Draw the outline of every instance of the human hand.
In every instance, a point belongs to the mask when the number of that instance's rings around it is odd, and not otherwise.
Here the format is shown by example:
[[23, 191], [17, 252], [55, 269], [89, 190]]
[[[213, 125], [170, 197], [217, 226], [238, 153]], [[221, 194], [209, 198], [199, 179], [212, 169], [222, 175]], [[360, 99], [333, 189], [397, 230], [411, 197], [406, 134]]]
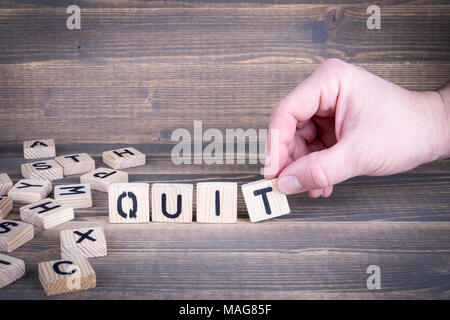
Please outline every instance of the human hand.
[[[265, 178], [270, 179], [278, 177], [278, 186], [281, 192], [291, 194], [307, 191], [310, 197], [328, 197], [332, 192], [333, 185], [357, 175], [379, 176], [393, 174], [411, 169], [421, 164], [432, 161], [450, 154], [450, 113], [448, 104], [443, 95], [436, 92], [415, 92], [407, 90], [376, 76], [361, 68], [336, 59], [330, 59], [319, 66], [313, 73], [275, 106], [270, 119], [265, 172]], [[275, 156], [270, 154], [274, 149], [278, 150]], [[271, 141], [273, 136], [278, 138]]]

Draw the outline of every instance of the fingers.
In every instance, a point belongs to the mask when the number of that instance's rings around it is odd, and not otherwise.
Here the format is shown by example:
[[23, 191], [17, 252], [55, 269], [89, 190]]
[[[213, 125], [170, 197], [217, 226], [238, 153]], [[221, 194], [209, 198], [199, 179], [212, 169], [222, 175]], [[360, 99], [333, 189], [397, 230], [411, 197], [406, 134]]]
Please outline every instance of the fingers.
[[320, 117], [316, 116], [315, 115], [314, 120], [320, 133], [320, 139], [323, 143], [328, 148], [332, 146], [337, 142], [336, 138], [335, 127], [335, 121], [334, 117]]
[[[266, 159], [270, 159], [269, 163], [270, 167], [266, 165], [265, 176], [268, 180], [277, 176], [286, 166], [289, 153], [288, 148], [295, 138], [297, 128], [301, 127], [305, 127], [305, 133], [309, 133], [308, 123], [312, 117], [316, 114], [323, 117], [333, 115], [335, 110], [336, 102], [339, 95], [339, 90], [340, 86], [339, 82], [338, 71], [345, 63], [335, 60], [330, 60], [321, 65], [313, 74], [300, 84], [296, 88], [277, 104], [272, 113], [269, 125]], [[279, 152], [273, 151], [274, 147], [278, 148]]]
[[352, 157], [351, 144], [341, 141], [331, 148], [316, 152], [311, 153], [298, 159], [285, 168], [280, 174], [278, 180], [278, 187], [280, 191], [286, 194], [293, 194], [306, 191], [310, 191], [310, 196], [329, 196], [332, 191], [332, 186], [358, 174], [358, 170]]

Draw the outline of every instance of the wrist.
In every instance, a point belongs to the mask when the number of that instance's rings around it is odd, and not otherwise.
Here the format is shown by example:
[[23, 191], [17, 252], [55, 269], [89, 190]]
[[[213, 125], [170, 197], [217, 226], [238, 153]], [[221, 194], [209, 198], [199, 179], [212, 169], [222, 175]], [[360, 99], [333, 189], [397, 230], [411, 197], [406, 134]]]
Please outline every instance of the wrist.
[[438, 111], [438, 123], [437, 127], [438, 131], [438, 136], [436, 146], [434, 153], [434, 158], [437, 159], [444, 158], [450, 156], [450, 82], [447, 86], [439, 90], [432, 92], [424, 93], [430, 95], [430, 107]]
[[417, 109], [424, 117], [424, 121], [422, 126], [417, 129], [425, 140], [423, 145], [418, 139], [417, 145], [422, 151], [422, 157], [418, 164], [421, 164], [439, 159], [444, 158], [450, 155], [450, 112], [447, 98], [443, 97], [440, 91], [427, 91], [425, 92], [413, 92], [414, 103]]
[[447, 83], [444, 87], [437, 91], [438, 94], [442, 105], [443, 113], [443, 117], [446, 125], [445, 128], [447, 129], [445, 133], [446, 133], [446, 137], [441, 158], [450, 156], [450, 82], [447, 82]]

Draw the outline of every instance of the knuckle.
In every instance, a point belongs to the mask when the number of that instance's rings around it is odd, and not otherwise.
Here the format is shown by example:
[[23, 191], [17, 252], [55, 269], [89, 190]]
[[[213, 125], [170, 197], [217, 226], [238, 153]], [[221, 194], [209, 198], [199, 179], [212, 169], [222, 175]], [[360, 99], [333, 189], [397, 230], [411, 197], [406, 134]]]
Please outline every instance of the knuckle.
[[341, 60], [337, 58], [332, 58], [328, 59], [322, 64], [329, 67], [340, 67], [345, 66], [348, 64], [342, 60]]
[[335, 58], [332, 58], [327, 60], [320, 66], [329, 72], [333, 72], [337, 74], [342, 73], [348, 70], [351, 65], [339, 59]]

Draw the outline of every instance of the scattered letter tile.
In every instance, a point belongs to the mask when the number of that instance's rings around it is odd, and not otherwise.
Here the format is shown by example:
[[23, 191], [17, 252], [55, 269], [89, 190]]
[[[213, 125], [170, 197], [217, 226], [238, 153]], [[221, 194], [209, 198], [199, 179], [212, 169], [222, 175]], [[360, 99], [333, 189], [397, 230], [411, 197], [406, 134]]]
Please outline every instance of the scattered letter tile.
[[276, 185], [276, 179], [268, 180], [261, 180], [242, 185], [242, 191], [251, 222], [256, 222], [281, 216], [289, 213], [290, 210], [286, 195], [280, 192]]

